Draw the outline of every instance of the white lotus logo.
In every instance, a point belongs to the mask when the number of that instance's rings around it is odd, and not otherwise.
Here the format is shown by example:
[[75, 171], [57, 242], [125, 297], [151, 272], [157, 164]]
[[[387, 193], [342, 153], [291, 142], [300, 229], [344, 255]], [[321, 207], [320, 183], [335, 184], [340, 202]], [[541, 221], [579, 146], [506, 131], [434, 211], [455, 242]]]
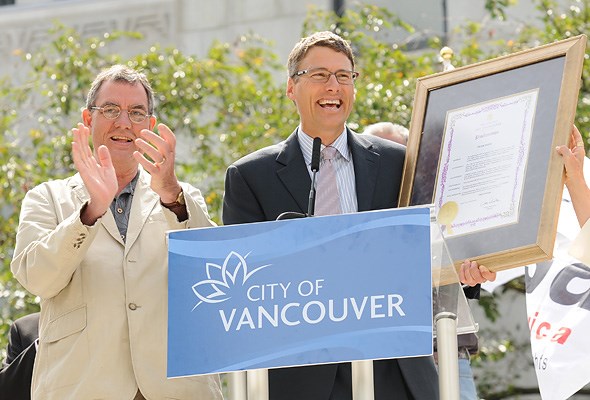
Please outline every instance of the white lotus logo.
[[271, 264], [264, 265], [256, 268], [249, 272], [246, 259], [250, 253], [242, 256], [236, 252], [232, 251], [226, 257], [222, 266], [212, 263], [206, 263], [206, 267], [207, 279], [198, 282], [192, 286], [193, 293], [201, 300], [193, 307], [193, 310], [203, 302], [213, 304], [223, 302], [231, 298], [231, 289], [238, 285], [243, 286], [251, 276], [262, 269], [271, 265]]

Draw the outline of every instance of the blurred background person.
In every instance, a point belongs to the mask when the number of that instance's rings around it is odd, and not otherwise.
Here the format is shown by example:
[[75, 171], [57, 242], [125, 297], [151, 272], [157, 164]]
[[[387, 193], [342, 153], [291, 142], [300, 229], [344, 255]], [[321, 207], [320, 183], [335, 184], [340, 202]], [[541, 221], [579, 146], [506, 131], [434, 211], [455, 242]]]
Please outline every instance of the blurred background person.
[[3, 398], [10, 399], [27, 400], [31, 398], [31, 382], [37, 345], [39, 320], [39, 312], [21, 317], [14, 321], [10, 327], [8, 338], [7, 357], [0, 371], [0, 393]]
[[[459, 379], [461, 400], [477, 400], [478, 398], [473, 372], [470, 363], [471, 356], [477, 354], [479, 347], [478, 338], [475, 333], [457, 335], [458, 349]], [[389, 122], [377, 122], [366, 127], [363, 133], [387, 139], [403, 145], [407, 145], [409, 130], [403, 126]], [[466, 297], [470, 299], [479, 299], [480, 293], [480, 285], [476, 284], [475, 286], [463, 285], [463, 289]], [[436, 340], [434, 343], [434, 357], [436, 363], [437, 361]]]
[[366, 127], [363, 133], [383, 138], [406, 146], [408, 141], [409, 134], [409, 130], [405, 127], [401, 125], [388, 122], [377, 122]]

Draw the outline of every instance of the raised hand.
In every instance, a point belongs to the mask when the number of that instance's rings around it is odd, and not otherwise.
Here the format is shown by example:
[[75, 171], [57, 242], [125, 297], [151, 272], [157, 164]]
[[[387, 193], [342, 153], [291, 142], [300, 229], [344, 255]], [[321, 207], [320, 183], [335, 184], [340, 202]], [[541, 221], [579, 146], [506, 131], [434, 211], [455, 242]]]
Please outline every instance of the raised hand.
[[74, 140], [72, 144], [72, 153], [74, 164], [80, 175], [90, 195], [90, 200], [87, 206], [81, 213], [81, 219], [84, 224], [89, 226], [94, 224], [107, 210], [116, 195], [118, 191], [118, 184], [114, 167], [108, 149], [103, 145], [97, 149], [98, 162], [95, 157], [89, 145], [89, 140], [90, 132], [88, 127], [81, 123], [79, 123], [76, 128], [72, 129]]
[[[151, 187], [160, 197], [163, 203], [173, 203], [182, 189], [175, 174], [175, 155], [176, 139], [174, 133], [164, 124], [158, 124], [158, 129], [160, 136], [145, 128], [141, 132], [141, 137], [136, 139], [135, 143], [139, 151], [134, 152], [133, 156], [151, 175]], [[151, 161], [145, 156], [149, 156], [153, 161]]]
[[578, 221], [582, 228], [590, 218], [590, 189], [586, 183], [583, 170], [583, 166], [585, 155], [584, 143], [582, 136], [577, 128], [573, 125], [570, 137], [569, 146], [559, 146], [555, 149], [563, 158], [565, 167], [566, 177], [565, 183], [566, 183]]
[[489, 281], [494, 281], [496, 278], [496, 272], [490, 271], [486, 266], [480, 265], [474, 261], [465, 260], [462, 264], [459, 272], [459, 276], [461, 283], [466, 284], [472, 286]]
[[583, 165], [585, 154], [584, 144], [583, 139], [577, 127], [573, 126], [571, 131], [569, 145], [563, 145], [556, 148], [557, 152], [563, 157], [566, 171], [566, 184], [569, 184], [573, 181], [577, 180], [582, 182], [584, 181], [583, 172]]

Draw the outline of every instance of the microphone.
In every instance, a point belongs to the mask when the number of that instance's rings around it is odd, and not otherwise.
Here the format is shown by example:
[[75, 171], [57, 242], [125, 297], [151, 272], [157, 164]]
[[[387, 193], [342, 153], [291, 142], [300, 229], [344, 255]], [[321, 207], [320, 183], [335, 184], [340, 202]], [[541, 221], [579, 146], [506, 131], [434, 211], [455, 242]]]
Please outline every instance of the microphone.
[[313, 141], [312, 156], [311, 161], [312, 181], [309, 195], [308, 210], [307, 216], [313, 216], [315, 208], [315, 197], [316, 193], [315, 186], [316, 175], [319, 170], [320, 164], [320, 159], [321, 139], [317, 136]]
[[314, 212], [315, 202], [315, 193], [316, 195], [315, 186], [316, 174], [319, 170], [320, 160], [321, 138], [317, 137], [313, 141], [312, 154], [311, 165], [312, 177], [312, 181], [309, 196], [308, 206], [308, 210], [307, 214], [296, 212], [289, 211], [281, 213], [276, 219], [277, 221], [291, 219], [304, 218], [309, 216], [313, 216]]
[[276, 219], [276, 221], [291, 219], [305, 218], [307, 215], [303, 213], [295, 212], [287, 211], [289, 212], [284, 212], [279, 215]]

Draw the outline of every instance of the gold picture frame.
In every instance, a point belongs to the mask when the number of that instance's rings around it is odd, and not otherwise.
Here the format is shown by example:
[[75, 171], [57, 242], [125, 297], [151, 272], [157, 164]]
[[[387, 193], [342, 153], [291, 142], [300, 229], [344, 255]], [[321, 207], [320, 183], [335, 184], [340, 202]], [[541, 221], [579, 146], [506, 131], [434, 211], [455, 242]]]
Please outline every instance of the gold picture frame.
[[535, 108], [526, 149], [526, 164], [523, 169], [516, 222], [480, 230], [462, 235], [446, 237], [446, 243], [457, 268], [464, 259], [474, 260], [496, 271], [552, 259], [563, 186], [564, 171], [562, 159], [555, 150], [556, 146], [568, 143], [575, 114], [586, 46], [586, 35], [575, 37], [483, 62], [420, 78], [417, 82], [399, 202], [400, 207], [434, 203], [441, 167], [440, 163], [449, 115], [457, 110], [524, 93], [535, 93]]

